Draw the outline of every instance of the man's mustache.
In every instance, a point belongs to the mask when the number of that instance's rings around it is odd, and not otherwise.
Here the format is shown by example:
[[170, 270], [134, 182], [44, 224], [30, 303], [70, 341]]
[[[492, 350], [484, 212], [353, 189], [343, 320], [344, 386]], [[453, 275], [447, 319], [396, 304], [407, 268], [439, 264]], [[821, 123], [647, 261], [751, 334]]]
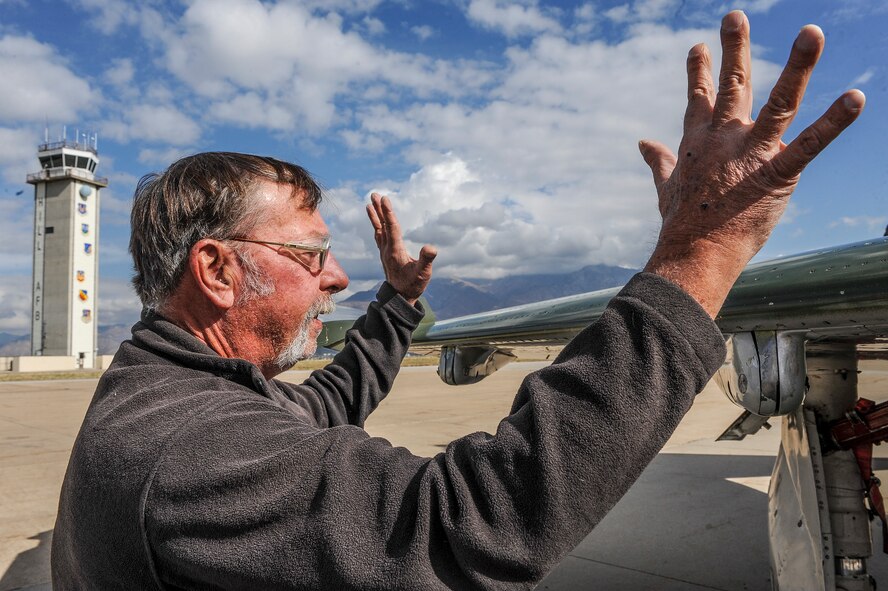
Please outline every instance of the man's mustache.
[[330, 294], [325, 294], [313, 303], [308, 312], [307, 316], [313, 318], [323, 314], [329, 314], [335, 311], [336, 306], [335, 302]]

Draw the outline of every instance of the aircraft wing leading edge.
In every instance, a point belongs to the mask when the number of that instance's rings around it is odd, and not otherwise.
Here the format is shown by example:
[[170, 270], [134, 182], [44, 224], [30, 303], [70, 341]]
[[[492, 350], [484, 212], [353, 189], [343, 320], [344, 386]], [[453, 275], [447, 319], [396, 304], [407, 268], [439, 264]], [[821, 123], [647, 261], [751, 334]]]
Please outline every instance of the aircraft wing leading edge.
[[[804, 331], [808, 338], [845, 337], [849, 338], [888, 337], [888, 237], [813, 251], [750, 265], [736, 281], [716, 321], [724, 334], [758, 330]], [[619, 292], [619, 287], [439, 321], [414, 335], [415, 345], [490, 344], [530, 345], [564, 343], [598, 318], [611, 298]]]

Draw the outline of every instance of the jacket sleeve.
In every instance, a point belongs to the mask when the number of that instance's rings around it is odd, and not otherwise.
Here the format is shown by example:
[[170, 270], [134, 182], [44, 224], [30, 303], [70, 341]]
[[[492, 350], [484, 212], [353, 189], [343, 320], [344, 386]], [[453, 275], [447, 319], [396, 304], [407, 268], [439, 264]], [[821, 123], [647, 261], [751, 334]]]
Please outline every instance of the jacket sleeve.
[[145, 535], [161, 581], [183, 588], [209, 587], [287, 589], [510, 589], [531, 587], [593, 528], [632, 484], [668, 438], [725, 355], [721, 334], [698, 304], [672, 284], [656, 276], [642, 274], [634, 278], [611, 303], [598, 322], [578, 335], [551, 366], [529, 375], [520, 387], [511, 414], [502, 420], [494, 434], [475, 433], [456, 440], [434, 458], [419, 458], [352, 425], [320, 430], [295, 421], [280, 409], [257, 401], [240, 401], [204, 416], [186, 430], [161, 461], [145, 498]]
[[390, 391], [410, 344], [412, 334], [425, 314], [421, 306], [412, 306], [385, 281], [377, 292], [377, 300], [370, 305], [366, 314], [358, 319], [347, 333], [345, 346], [325, 368], [313, 372], [302, 385], [293, 385], [278, 381], [274, 382], [286, 396], [311, 412], [320, 427], [330, 427], [348, 424], [363, 426], [365, 420]]

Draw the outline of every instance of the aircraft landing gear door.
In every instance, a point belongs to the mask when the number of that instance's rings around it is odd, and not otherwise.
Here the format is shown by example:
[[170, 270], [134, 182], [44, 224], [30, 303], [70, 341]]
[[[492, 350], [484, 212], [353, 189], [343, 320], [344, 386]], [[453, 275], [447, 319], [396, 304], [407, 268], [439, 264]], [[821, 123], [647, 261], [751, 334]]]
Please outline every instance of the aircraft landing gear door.
[[773, 587], [778, 590], [872, 591], [876, 587], [867, 572], [867, 560], [872, 554], [870, 523], [864, 504], [863, 482], [853, 452], [849, 450], [831, 450], [823, 455], [817, 426], [843, 417], [857, 401], [857, 364], [854, 344], [809, 345], [806, 356], [809, 389], [803, 406], [785, 417], [782, 429], [782, 442], [771, 480], [769, 495], [769, 526]]

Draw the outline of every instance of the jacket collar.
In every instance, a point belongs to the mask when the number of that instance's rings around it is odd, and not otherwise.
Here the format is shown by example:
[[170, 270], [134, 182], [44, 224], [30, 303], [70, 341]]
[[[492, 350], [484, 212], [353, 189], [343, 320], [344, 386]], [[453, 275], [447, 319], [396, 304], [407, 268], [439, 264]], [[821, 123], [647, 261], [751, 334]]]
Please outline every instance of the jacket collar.
[[176, 364], [207, 372], [244, 385], [264, 394], [274, 388], [265, 378], [255, 365], [243, 359], [221, 357], [204, 342], [154, 311], [143, 309], [140, 320], [132, 328], [132, 342], [138, 348], [149, 351], [166, 358]]

